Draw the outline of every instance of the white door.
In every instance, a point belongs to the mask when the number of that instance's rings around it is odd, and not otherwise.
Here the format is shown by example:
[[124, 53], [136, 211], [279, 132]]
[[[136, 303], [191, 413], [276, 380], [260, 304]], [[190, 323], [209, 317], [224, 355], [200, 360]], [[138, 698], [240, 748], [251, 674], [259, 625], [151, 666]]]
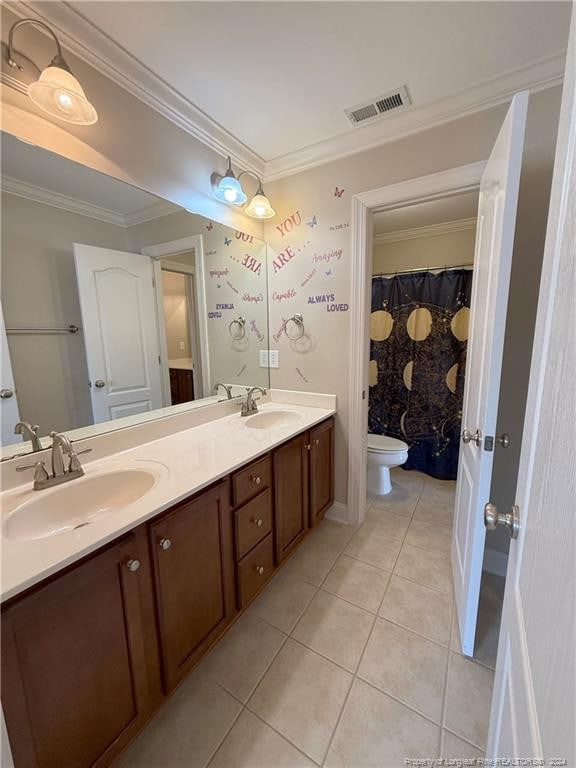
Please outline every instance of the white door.
[[1, 405], [0, 417], [1, 421], [1, 429], [2, 445], [8, 445], [14, 443], [17, 439], [14, 435], [14, 428], [20, 418], [15, 385], [11, 363], [2, 309], [0, 306], [1, 360], [0, 401]]
[[574, 298], [576, 286], [576, 17], [569, 46], [549, 215], [516, 496], [520, 525], [519, 537], [511, 543], [506, 583], [487, 751], [487, 758], [528, 758], [532, 764], [576, 766], [576, 472], [576, 379], [576, 314]]
[[483, 509], [489, 497], [494, 451], [486, 450], [485, 437], [495, 435], [510, 274], [528, 98], [527, 91], [514, 96], [481, 179], [468, 345], [462, 425], [473, 438], [461, 444], [459, 459], [452, 552], [452, 561], [457, 613], [463, 653], [473, 655], [485, 536]]
[[73, 245], [91, 392], [94, 423], [133, 415], [162, 407], [160, 364], [152, 259], [143, 255], [78, 244]]

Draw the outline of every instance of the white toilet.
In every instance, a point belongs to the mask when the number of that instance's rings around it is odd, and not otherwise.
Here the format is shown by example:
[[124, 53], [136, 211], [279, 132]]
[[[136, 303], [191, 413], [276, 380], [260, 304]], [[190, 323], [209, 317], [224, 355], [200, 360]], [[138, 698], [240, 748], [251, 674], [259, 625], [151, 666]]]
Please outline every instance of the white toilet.
[[367, 490], [369, 494], [383, 495], [388, 494], [391, 490], [390, 468], [404, 464], [408, 458], [408, 445], [401, 440], [388, 436], [368, 433], [367, 442], [367, 462], [368, 466], [367, 483]]

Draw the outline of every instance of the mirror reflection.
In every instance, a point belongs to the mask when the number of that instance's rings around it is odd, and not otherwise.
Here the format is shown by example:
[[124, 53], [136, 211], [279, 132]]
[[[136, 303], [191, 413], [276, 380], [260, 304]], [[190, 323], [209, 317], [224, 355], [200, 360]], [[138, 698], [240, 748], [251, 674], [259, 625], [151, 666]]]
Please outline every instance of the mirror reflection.
[[54, 429], [76, 439], [245, 393], [248, 386], [269, 387], [267, 360], [268, 324], [266, 249], [264, 241], [187, 211], [135, 187], [3, 134], [2, 139], [2, 290], [2, 357], [1, 404], [3, 457], [31, 450], [33, 437], [27, 427], [16, 427], [19, 421], [39, 426], [40, 439]]

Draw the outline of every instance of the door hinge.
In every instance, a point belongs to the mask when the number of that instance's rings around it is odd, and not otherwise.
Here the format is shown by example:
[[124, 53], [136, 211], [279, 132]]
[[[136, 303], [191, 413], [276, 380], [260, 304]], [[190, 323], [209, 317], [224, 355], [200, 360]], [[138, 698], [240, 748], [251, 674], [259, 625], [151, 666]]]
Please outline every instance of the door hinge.
[[362, 392], [362, 400], [364, 401], [366, 398], [366, 392], [364, 389]]
[[154, 288], [156, 285], [156, 281], [154, 277], [152, 277], [152, 284]]
[[160, 354], [158, 357], [158, 362], [160, 366], [162, 363]]

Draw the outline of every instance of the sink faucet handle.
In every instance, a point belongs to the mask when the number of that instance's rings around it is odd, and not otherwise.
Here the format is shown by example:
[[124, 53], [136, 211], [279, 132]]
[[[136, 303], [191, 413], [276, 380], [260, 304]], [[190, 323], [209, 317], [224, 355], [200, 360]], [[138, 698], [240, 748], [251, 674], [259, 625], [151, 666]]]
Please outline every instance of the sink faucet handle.
[[70, 458], [68, 472], [78, 472], [83, 471], [83, 469], [78, 456], [92, 452], [92, 448], [89, 448], [76, 452], [73, 449], [70, 454]]
[[38, 461], [33, 464], [20, 466], [16, 468], [16, 472], [20, 472], [25, 471], [29, 469], [35, 469], [34, 478], [34, 482], [43, 481], [48, 480], [49, 476], [43, 461]]

